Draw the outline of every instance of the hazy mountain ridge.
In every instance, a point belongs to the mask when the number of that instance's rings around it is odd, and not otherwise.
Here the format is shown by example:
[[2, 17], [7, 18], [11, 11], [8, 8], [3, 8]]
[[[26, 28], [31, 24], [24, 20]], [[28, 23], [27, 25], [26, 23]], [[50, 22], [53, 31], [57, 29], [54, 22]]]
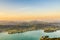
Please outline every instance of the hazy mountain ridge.
[[0, 25], [23, 25], [21, 26], [26, 25], [40, 25], [51, 26], [60, 26], [60, 23], [58, 22], [52, 22], [54, 23], [49, 22], [39, 21], [28, 21], [30, 22], [22, 21], [24, 22], [18, 21], [0, 21]]

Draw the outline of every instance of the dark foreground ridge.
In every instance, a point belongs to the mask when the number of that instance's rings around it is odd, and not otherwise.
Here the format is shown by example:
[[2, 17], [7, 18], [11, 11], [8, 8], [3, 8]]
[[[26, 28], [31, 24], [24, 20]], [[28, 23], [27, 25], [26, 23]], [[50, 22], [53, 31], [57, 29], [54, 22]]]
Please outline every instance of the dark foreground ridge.
[[60, 38], [50, 38], [47, 36], [43, 37], [41, 37], [40, 40], [60, 40]]

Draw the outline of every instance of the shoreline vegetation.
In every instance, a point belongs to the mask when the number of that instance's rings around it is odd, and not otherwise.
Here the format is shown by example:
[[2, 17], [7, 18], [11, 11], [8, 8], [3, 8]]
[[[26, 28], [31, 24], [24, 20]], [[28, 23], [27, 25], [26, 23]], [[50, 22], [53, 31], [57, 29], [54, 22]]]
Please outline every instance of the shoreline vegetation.
[[[9, 25], [1, 25], [0, 23], [0, 32], [8, 32], [8, 34], [21, 33], [28, 31], [38, 30], [42, 30], [41, 29], [45, 31], [43, 32], [53, 32], [57, 30], [59, 30], [60, 26], [60, 25], [56, 25], [60, 23], [51, 23], [39, 21], [34, 21], [30, 22], [22, 22], [14, 24], [13, 25], [12, 23], [13, 22], [8, 23], [10, 22], [6, 23]], [[11, 26], [10, 24], [11, 24], [12, 24]]]
[[50, 38], [47, 36], [43, 37], [43, 36], [39, 39], [42, 40], [60, 40], [60, 38]]
[[[8, 32], [7, 30], [8, 34], [20, 33], [22, 33], [28, 31], [39, 30], [41, 29], [37, 29], [29, 28], [31, 29], [27, 29], [19, 30], [8, 30]], [[49, 33], [50, 32], [54, 32], [58, 30], [57, 28], [52, 28], [54, 29], [50, 28], [46, 28], [48, 29], [44, 29], [44, 32]], [[41, 30], [43, 30], [42, 28]]]

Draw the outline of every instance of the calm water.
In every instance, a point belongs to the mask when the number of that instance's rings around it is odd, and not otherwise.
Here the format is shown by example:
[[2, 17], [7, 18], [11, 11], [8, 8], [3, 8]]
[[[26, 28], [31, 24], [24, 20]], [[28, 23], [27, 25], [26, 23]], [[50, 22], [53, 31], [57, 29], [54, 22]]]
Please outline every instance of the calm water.
[[58, 37], [60, 37], [60, 30], [59, 30], [55, 32], [50, 33], [46, 33], [42, 30], [38, 30], [36, 31], [30, 31], [22, 33], [10, 34], [6, 33], [8, 32], [0, 33], [0, 40], [40, 40], [40, 37], [43, 36], [47, 35], [51, 38], [55, 37], [53, 38]]

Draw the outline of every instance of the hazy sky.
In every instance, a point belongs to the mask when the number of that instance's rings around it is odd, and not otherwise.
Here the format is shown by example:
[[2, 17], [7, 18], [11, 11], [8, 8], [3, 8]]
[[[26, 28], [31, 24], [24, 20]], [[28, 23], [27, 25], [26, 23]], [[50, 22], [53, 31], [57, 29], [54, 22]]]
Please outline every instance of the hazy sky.
[[54, 20], [60, 20], [60, 1], [58, 0], [0, 0], [0, 20], [51, 20], [49, 21]]

